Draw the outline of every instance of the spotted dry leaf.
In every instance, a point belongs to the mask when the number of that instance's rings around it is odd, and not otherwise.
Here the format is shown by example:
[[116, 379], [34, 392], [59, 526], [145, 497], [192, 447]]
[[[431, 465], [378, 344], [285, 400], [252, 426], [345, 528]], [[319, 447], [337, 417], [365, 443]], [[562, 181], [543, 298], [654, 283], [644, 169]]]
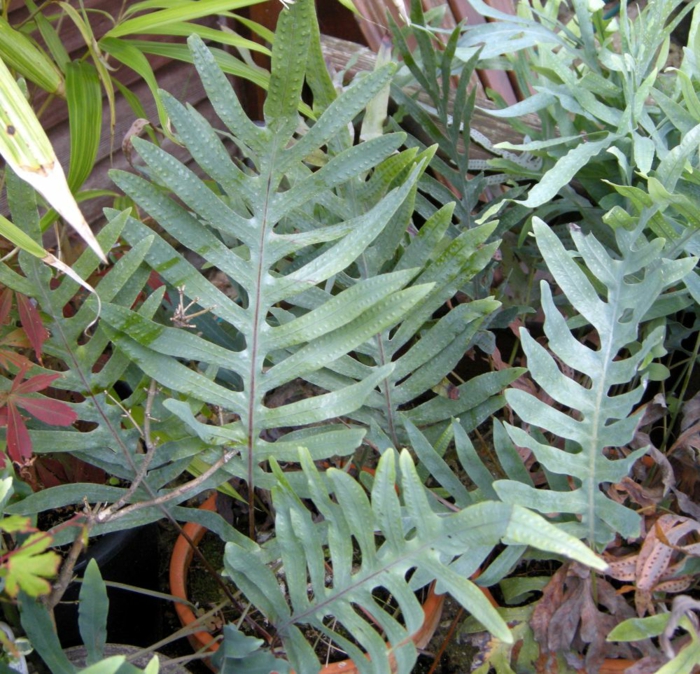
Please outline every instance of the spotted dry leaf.
[[608, 575], [618, 580], [633, 583], [635, 594], [635, 606], [639, 616], [655, 612], [653, 601], [653, 592], [677, 593], [688, 588], [693, 581], [693, 577], [680, 575], [686, 556], [700, 556], [700, 543], [679, 544], [685, 537], [693, 533], [700, 533], [700, 524], [694, 519], [671, 514], [667, 514], [660, 517], [649, 530], [638, 553], [619, 558], [609, 555], [604, 555], [609, 565]]
[[688, 454], [694, 456], [700, 451], [700, 392], [683, 405], [683, 413], [681, 423], [681, 434], [671, 448], [669, 453], [677, 453], [681, 455]]

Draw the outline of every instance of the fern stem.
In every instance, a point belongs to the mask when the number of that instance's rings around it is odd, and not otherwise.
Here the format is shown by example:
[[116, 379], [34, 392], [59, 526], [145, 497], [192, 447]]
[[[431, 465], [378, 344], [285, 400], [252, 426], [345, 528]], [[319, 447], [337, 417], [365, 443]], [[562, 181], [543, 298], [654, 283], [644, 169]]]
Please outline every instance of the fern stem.
[[[263, 311], [261, 290], [265, 265], [265, 243], [269, 235], [268, 228], [269, 222], [268, 218], [272, 186], [272, 174], [269, 170], [266, 177], [264, 204], [260, 223], [255, 286], [253, 300], [253, 311], [252, 330], [249, 347], [250, 351], [250, 366], [248, 388], [247, 471], [248, 493], [248, 514], [249, 536], [251, 540], [256, 541], [255, 518], [254, 450], [258, 434], [256, 419], [256, 411], [258, 403], [262, 404], [261, 395], [258, 391], [257, 375], [262, 369], [262, 363], [258, 363], [259, 342], [261, 333], [262, 323], [265, 319], [265, 311]], [[273, 150], [269, 165], [274, 166], [276, 151]]]

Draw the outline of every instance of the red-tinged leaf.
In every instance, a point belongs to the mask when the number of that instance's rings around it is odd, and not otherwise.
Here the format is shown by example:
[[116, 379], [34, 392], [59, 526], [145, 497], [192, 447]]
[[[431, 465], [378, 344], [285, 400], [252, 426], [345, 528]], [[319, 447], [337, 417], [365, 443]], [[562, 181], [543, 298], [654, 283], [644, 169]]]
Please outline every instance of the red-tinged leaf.
[[7, 321], [12, 305], [12, 301], [13, 291], [8, 288], [4, 288], [0, 293], [0, 325], [4, 325]]
[[6, 370], [10, 370], [9, 365], [11, 364], [20, 369], [26, 370], [32, 365], [31, 361], [21, 354], [14, 351], [4, 349], [0, 349], [0, 367]]
[[7, 406], [8, 412], [7, 435], [7, 449], [11, 460], [23, 465], [31, 458], [32, 452], [31, 440], [24, 421], [21, 415], [14, 405], [11, 404]]
[[73, 457], [67, 457], [73, 478], [72, 482], [103, 484], [106, 482], [107, 477], [104, 470]]
[[151, 271], [147, 283], [148, 287], [155, 291], [160, 287], [164, 285], [164, 283], [162, 279], [158, 273], [154, 271]]
[[49, 335], [47, 330], [43, 324], [38, 310], [34, 302], [29, 298], [19, 293], [16, 293], [19, 315], [21, 323], [40, 362], [42, 355], [43, 345]]
[[[44, 374], [36, 375], [17, 385], [16, 387], [14, 383], [12, 389], [15, 394], [22, 393], [33, 393], [38, 392], [50, 386], [52, 382], [61, 377], [60, 372], [55, 374]], [[23, 372], [17, 374], [17, 380]]]
[[23, 397], [15, 399], [15, 404], [32, 414], [36, 418], [45, 423], [58, 426], [70, 426], [77, 420], [78, 416], [76, 412], [66, 404], [62, 402], [44, 397], [36, 398]]
[[34, 464], [38, 478], [41, 483], [40, 487], [47, 488], [60, 485], [65, 484], [69, 481], [67, 477], [66, 472], [62, 464], [58, 461], [41, 455]]

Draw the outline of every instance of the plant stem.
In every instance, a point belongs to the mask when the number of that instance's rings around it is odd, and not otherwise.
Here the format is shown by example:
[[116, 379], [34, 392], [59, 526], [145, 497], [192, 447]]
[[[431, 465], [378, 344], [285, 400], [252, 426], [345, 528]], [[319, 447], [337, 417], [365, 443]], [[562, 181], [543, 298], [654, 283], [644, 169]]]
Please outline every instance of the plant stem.
[[209, 468], [196, 478], [165, 494], [147, 501], [143, 501], [124, 507], [117, 511], [114, 511], [110, 508], [96, 515], [95, 521], [101, 524], [119, 519], [141, 509], [156, 506], [160, 507], [169, 502], [176, 499], [184, 500], [190, 491], [197, 491], [202, 484], [232, 458], [239, 453], [239, 449], [233, 449], [224, 453], [221, 458], [212, 464]]
[[75, 538], [68, 554], [61, 567], [58, 578], [50, 594], [45, 600], [46, 609], [51, 613], [53, 620], [53, 611], [55, 607], [61, 599], [72, 579], [74, 568], [77, 561], [84, 548], [87, 537], [94, 521], [94, 514], [91, 512], [85, 519], [83, 526], [83, 532]]

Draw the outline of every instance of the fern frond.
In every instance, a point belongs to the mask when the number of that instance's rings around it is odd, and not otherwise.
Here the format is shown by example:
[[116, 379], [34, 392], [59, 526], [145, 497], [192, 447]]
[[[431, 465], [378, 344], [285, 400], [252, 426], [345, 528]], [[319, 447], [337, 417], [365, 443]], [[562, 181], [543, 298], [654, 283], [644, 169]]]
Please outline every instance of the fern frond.
[[[306, 427], [354, 412], [394, 368], [389, 362], [363, 368], [360, 377], [312, 397], [273, 408], [266, 405], [267, 395], [297, 378], [312, 379], [315, 374], [405, 318], [433, 290], [432, 282], [411, 283], [417, 270], [375, 275], [354, 286], [331, 291], [335, 277], [344, 274], [385, 230], [414, 189], [427, 161], [411, 152], [396, 154], [404, 136], [394, 133], [327, 155], [323, 167], [312, 172], [304, 162], [310, 154], [322, 153], [389, 80], [394, 67], [385, 67], [359, 81], [327, 105], [305, 134], [297, 139], [298, 111], [306, 64], [304, 59], [314, 20], [310, 0], [301, 0], [283, 13], [273, 52], [273, 65], [263, 128], [250, 123], [207, 49], [195, 35], [189, 41], [195, 64], [215, 108], [247, 162], [244, 167], [231, 157], [219, 134], [199, 115], [165, 94], [162, 99], [181, 141], [215, 184], [214, 189], [183, 164], [153, 144], [135, 141], [134, 145], [146, 164], [145, 177], [115, 171], [112, 179], [172, 237], [229, 277], [237, 295], [231, 298], [215, 287], [174, 248], [135, 219], [128, 219], [123, 236], [133, 246], [147, 235], [156, 236], [144, 260], [171, 288], [183, 288], [184, 296], [207, 311], [201, 334], [187, 333], [113, 304], [105, 306], [103, 318], [116, 345], [148, 375], [175, 392], [235, 414], [240, 418], [227, 431], [244, 440], [245, 454], [227, 467], [247, 479], [252, 490], [258, 465], [275, 453], [275, 446], [260, 435], [280, 427]], [[358, 209], [345, 185], [371, 183], [376, 166], [400, 156], [403, 171], [392, 187]], [[341, 430], [316, 427], [303, 438], [318, 459], [352, 451], [359, 443], [358, 429], [346, 429], [347, 442], [326, 443], [325, 456], [320, 456], [321, 438], [339, 437]], [[201, 432], [175, 400], [167, 408], [182, 416], [191, 429]], [[280, 454], [289, 457], [289, 449], [282, 439]]]
[[[528, 545], [570, 556], [601, 569], [604, 565], [585, 545], [520, 506], [494, 502], [483, 502], [449, 514], [435, 513], [408, 452], [385, 451], [379, 463], [370, 499], [358, 483], [344, 471], [332, 469], [327, 472], [328, 482], [322, 478], [308, 453], [300, 449], [300, 461], [314, 507], [324, 520], [318, 523], [279, 471], [279, 485], [273, 489], [277, 537], [270, 549], [227, 543], [224, 563], [228, 575], [264, 614], [274, 628], [296, 672], [317, 672], [320, 664], [300, 629], [306, 624], [314, 627], [347, 652], [363, 674], [382, 674], [390, 670], [389, 658], [395, 658], [398, 673], [411, 672], [417, 653], [409, 637], [421, 627], [424, 616], [414, 592], [427, 582], [438, 580], [438, 592], [448, 591], [497, 637], [508, 643], [512, 640], [507, 626], [474, 583], [451, 568], [452, 559], [503, 543], [510, 545]], [[288, 596], [282, 592], [277, 576], [266, 564], [279, 554]], [[375, 596], [379, 587], [389, 592], [397, 605], [403, 620], [397, 621], [395, 609], [382, 603]], [[331, 624], [324, 620], [329, 615], [335, 619]], [[397, 471], [402, 476], [397, 491]], [[356, 643], [346, 638], [349, 631]]]
[[[548, 268], [574, 310], [595, 328], [601, 346], [595, 350], [578, 340], [555, 305], [550, 286], [543, 280], [541, 290], [545, 321], [544, 328], [551, 354], [522, 328], [521, 339], [533, 380], [559, 404], [573, 411], [566, 413], [520, 390], [509, 390], [505, 397], [523, 422], [565, 440], [564, 450], [518, 427], [505, 425], [514, 444], [530, 449], [544, 468], [552, 474], [574, 478], [574, 487], [564, 491], [539, 490], [517, 481], [498, 481], [493, 486], [504, 501], [521, 504], [545, 513], [568, 513], [579, 517], [563, 524], [567, 530], [587, 540], [592, 547], [606, 544], [616, 532], [628, 537], [639, 536], [639, 514], [609, 499], [601, 487], [618, 481], [628, 474], [634, 462], [647, 451], [645, 447], [622, 456], [617, 452], [631, 441], [642, 414], [634, 410], [645, 390], [644, 369], [663, 344], [663, 325], [649, 330], [640, 338], [641, 327], [661, 294], [686, 276], [694, 267], [696, 259], [671, 260], [663, 258], [663, 240], [646, 241], [640, 234], [617, 230], [620, 258], [615, 258], [592, 236], [572, 227], [571, 235], [581, 261], [580, 267], [549, 227], [536, 217], [533, 226], [537, 242]], [[561, 372], [554, 356], [585, 377], [574, 379]], [[597, 287], [604, 288], [605, 298], [600, 298]], [[620, 386], [627, 387], [623, 393], [616, 393]], [[584, 269], [596, 280], [596, 287]]]

